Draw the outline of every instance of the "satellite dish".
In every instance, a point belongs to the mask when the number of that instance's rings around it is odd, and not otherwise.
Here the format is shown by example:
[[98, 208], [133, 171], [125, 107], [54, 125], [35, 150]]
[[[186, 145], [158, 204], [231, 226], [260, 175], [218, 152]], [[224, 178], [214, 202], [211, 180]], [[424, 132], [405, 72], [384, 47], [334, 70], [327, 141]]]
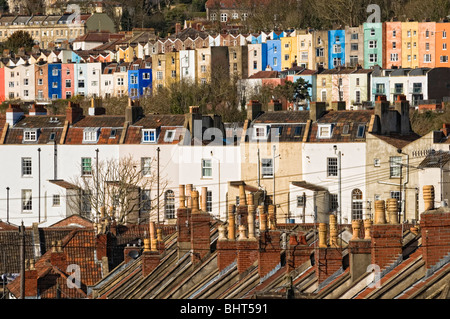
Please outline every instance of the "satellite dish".
[[133, 250], [131, 251], [130, 251], [128, 255], [132, 258], [135, 259], [138, 257], [139, 257], [139, 252], [137, 250]]

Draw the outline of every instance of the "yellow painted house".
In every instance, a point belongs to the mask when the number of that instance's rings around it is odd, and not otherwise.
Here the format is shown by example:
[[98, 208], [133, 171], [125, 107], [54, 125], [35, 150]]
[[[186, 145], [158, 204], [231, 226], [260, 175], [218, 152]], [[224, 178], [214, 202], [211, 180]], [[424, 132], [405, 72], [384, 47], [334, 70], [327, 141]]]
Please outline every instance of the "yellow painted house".
[[126, 45], [128, 46], [119, 47], [119, 50], [117, 51], [117, 55], [120, 62], [122, 60], [125, 62], [133, 62], [134, 58], [137, 57], [137, 46], [133, 45]]
[[401, 28], [402, 34], [401, 38], [402, 40], [402, 68], [415, 68], [419, 66], [419, 25], [417, 21], [409, 21], [407, 22], [402, 22]]
[[297, 53], [298, 55], [297, 46], [297, 37], [296, 35], [292, 35], [288, 37], [283, 37], [279, 40], [281, 40], [281, 61], [282, 59], [281, 66], [282, 70], [291, 68], [293, 64], [298, 62], [298, 60]]
[[179, 53], [178, 51], [174, 51], [170, 52], [156, 54], [152, 55], [152, 69], [153, 89], [154, 91], [162, 87], [169, 87], [173, 83], [180, 81], [180, 76], [179, 72], [180, 68]]

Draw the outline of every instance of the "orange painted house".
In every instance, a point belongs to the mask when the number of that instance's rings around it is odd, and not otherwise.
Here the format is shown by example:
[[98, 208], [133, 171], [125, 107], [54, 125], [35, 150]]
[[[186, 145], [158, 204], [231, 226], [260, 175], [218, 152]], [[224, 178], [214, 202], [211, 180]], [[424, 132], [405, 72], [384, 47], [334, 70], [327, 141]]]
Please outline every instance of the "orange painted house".
[[35, 88], [36, 100], [39, 101], [44, 101], [49, 99], [48, 88], [48, 65], [45, 61], [41, 63], [36, 63], [35, 66]]
[[382, 64], [383, 68], [388, 69], [392, 68], [393, 66], [402, 67], [402, 26], [401, 22], [397, 21], [393, 21], [391, 22], [385, 22], [383, 26], [383, 47], [384, 51]]
[[435, 51], [435, 32], [436, 22], [419, 22], [418, 25], [418, 44], [419, 58], [418, 56], [419, 62], [419, 67], [425, 67], [434, 68], [436, 60], [435, 57], [436, 56]]
[[75, 91], [74, 89], [75, 85], [74, 68], [74, 64], [72, 63], [63, 63], [61, 66], [61, 84], [62, 90], [61, 94], [63, 99], [68, 99], [73, 96]]
[[449, 57], [450, 45], [450, 22], [444, 23], [436, 23], [435, 28], [435, 58], [436, 64], [435, 62], [435, 67], [450, 67]]

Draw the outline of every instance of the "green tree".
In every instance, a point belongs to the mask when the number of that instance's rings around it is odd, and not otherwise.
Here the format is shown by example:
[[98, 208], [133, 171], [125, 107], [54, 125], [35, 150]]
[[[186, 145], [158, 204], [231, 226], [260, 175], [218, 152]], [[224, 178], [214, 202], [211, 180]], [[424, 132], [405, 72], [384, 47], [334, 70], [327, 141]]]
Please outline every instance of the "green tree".
[[31, 50], [34, 44], [34, 40], [33, 39], [29, 33], [21, 30], [22, 31], [17, 31], [10, 35], [4, 43], [4, 49], [8, 49], [12, 52], [16, 52], [17, 54], [18, 49], [23, 47], [26, 50]]

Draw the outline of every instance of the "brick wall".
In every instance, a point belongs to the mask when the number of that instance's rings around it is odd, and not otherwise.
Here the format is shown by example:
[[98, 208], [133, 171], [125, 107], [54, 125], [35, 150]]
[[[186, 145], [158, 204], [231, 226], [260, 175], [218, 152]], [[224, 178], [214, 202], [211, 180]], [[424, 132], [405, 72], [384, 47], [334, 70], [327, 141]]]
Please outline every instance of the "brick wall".
[[426, 264], [426, 268], [428, 269], [434, 265], [450, 253], [450, 211], [445, 212], [441, 210], [436, 210], [434, 211], [428, 212], [421, 214], [421, 225], [422, 241], [423, 257]]
[[313, 252], [313, 248], [306, 244], [306, 240], [303, 235], [297, 236], [292, 234], [290, 237], [288, 249], [286, 256], [287, 268], [287, 272], [290, 272], [304, 263], [310, 260], [310, 257]]
[[210, 214], [201, 212], [203, 213], [191, 214], [191, 245], [193, 252], [192, 257], [192, 261], [194, 264], [200, 262], [210, 251]]
[[177, 211], [177, 222], [178, 238], [178, 242], [190, 242], [190, 222], [188, 217], [190, 214], [190, 209], [184, 208], [178, 208]]
[[159, 252], [151, 251], [144, 251], [142, 255], [142, 274], [144, 277], [148, 275], [150, 273], [158, 266], [160, 261], [160, 257]]
[[264, 231], [266, 232], [261, 232], [259, 244], [260, 248], [258, 259], [258, 269], [260, 277], [264, 277], [280, 263], [280, 252], [281, 254], [280, 240], [281, 232], [277, 231]]
[[257, 259], [258, 261], [258, 253], [259, 249], [257, 240], [246, 239], [244, 240], [239, 240], [236, 242], [237, 254], [237, 268], [239, 273], [245, 272], [248, 268], [252, 266]]
[[217, 243], [217, 261], [219, 273], [221, 271], [231, 264], [236, 260], [237, 256], [236, 241], [234, 240], [219, 240]]
[[395, 225], [389, 224], [373, 224], [371, 230], [371, 263], [379, 266], [381, 271], [386, 268], [397, 260], [402, 253], [402, 224]]
[[315, 253], [315, 258], [316, 276], [318, 279], [318, 283], [320, 284], [337, 271], [342, 267], [342, 251], [338, 248], [318, 248]]

